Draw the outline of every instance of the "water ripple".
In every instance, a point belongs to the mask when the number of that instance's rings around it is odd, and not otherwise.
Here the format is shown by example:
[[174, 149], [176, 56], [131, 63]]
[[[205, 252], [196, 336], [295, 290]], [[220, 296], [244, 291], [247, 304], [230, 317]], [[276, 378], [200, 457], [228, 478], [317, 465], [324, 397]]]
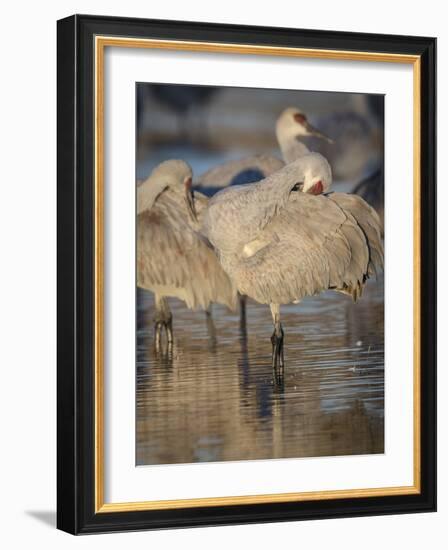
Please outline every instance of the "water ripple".
[[331, 292], [282, 309], [282, 320], [285, 332], [285, 356], [286, 366], [284, 384], [280, 387], [273, 382], [270, 357], [271, 351], [270, 337], [272, 330], [269, 308], [249, 301], [247, 309], [247, 333], [241, 333], [238, 316], [219, 306], [213, 308], [214, 328], [207, 324], [204, 313], [188, 311], [178, 300], [170, 300], [174, 319], [175, 343], [171, 355], [155, 355], [153, 347], [153, 300], [150, 293], [138, 290], [137, 342], [137, 464], [161, 464], [272, 458], [329, 456], [384, 452], [384, 336], [383, 279], [368, 282], [363, 298], [355, 305], [344, 296]]

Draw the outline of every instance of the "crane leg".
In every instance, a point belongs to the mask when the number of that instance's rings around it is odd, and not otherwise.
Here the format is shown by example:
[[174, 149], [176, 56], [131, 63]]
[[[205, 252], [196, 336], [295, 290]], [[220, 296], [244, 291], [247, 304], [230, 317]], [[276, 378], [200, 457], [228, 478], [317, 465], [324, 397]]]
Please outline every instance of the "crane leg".
[[167, 342], [169, 346], [173, 344], [173, 332], [172, 319], [172, 315], [171, 313], [168, 319], [165, 324], [165, 328], [167, 336]]
[[161, 322], [155, 321], [154, 328], [154, 345], [157, 352], [159, 352], [161, 348], [162, 328]]
[[272, 349], [272, 366], [275, 379], [278, 383], [283, 381], [284, 371], [284, 332], [280, 320], [280, 307], [277, 303], [270, 306], [274, 324], [274, 331], [271, 337]]
[[155, 299], [155, 316], [154, 320], [155, 336], [155, 348], [157, 352], [162, 351], [163, 332], [165, 330], [167, 351], [168, 351], [172, 348], [173, 340], [172, 315], [166, 298], [156, 294]]
[[243, 295], [239, 295], [240, 315], [240, 328], [241, 332], [246, 332], [246, 305], [247, 297]]
[[217, 338], [216, 335], [216, 329], [212, 313], [212, 306], [211, 303], [205, 311], [206, 319], [207, 334], [209, 339], [209, 343], [208, 345], [211, 350], [215, 351], [216, 349]]

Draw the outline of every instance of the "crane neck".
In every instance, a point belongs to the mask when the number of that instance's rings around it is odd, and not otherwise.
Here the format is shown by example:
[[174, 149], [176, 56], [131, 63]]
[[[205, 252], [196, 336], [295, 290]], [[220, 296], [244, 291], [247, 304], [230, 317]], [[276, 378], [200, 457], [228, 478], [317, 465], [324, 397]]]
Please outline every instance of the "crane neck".
[[285, 135], [281, 132], [277, 130], [277, 138], [282, 155], [283, 159], [286, 163], [290, 163], [307, 154], [310, 152], [307, 146], [303, 142], [299, 141], [298, 136], [292, 135]]

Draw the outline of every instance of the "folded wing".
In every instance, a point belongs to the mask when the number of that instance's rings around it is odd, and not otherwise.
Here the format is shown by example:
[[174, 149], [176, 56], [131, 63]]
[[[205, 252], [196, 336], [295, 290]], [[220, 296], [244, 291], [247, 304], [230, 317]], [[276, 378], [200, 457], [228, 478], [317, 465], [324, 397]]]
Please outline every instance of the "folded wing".
[[180, 212], [177, 205], [165, 197], [157, 201], [152, 209], [139, 215], [137, 221], [137, 283], [140, 287], [155, 291], [162, 289], [165, 294], [178, 297], [186, 302], [187, 306], [193, 309], [200, 308], [205, 309], [213, 302], [221, 303], [233, 309], [236, 302], [236, 292], [212, 250], [203, 238], [191, 228], [183, 212]]
[[285, 165], [283, 161], [273, 156], [263, 155], [255, 155], [245, 158], [227, 162], [219, 165], [209, 170], [200, 176], [195, 183], [196, 183], [200, 191], [204, 192], [207, 196], [211, 196], [223, 188], [232, 185], [238, 185], [252, 183], [262, 180], [280, 169]]
[[[374, 263], [370, 249], [369, 241], [371, 228], [366, 231], [361, 226], [372, 222], [359, 222], [356, 217], [364, 207], [354, 208], [352, 202], [336, 199], [324, 196], [314, 196], [301, 193], [293, 193], [285, 206], [264, 228], [251, 242], [246, 243], [234, 268], [234, 275], [239, 291], [248, 294], [259, 302], [285, 304], [331, 289], [350, 294], [356, 300], [361, 293], [364, 284]], [[379, 254], [377, 240], [372, 248]], [[375, 220], [371, 225], [375, 227]]]

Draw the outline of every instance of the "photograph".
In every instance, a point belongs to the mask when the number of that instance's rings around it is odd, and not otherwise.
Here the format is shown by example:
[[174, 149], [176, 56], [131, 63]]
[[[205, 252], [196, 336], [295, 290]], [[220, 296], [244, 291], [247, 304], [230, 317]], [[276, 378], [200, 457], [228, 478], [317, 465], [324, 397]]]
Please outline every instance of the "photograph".
[[384, 95], [349, 92], [313, 91], [137, 82], [135, 90], [136, 144], [135, 180], [122, 185], [135, 185], [136, 253], [135, 466], [383, 454], [385, 450], [384, 269]]
[[274, 550], [280, 544], [307, 550], [438, 550], [447, 544], [448, 478], [442, 465], [448, 462], [448, 437], [438, 437], [448, 421], [448, 368], [448, 353], [443, 344], [448, 294], [440, 280], [448, 266], [444, 235], [448, 235], [448, 186], [437, 184], [448, 132], [437, 132], [448, 94], [448, 41], [444, 4], [430, 0], [415, 7], [381, 0], [367, 5], [355, 0], [316, 3], [168, 0], [163, 2], [75, 1], [38, 3], [27, 0], [3, 5], [1, 128], [5, 137], [2, 160], [2, 342], [1, 349], [2, 535], [6, 549], [114, 550], [125, 547], [161, 550]]
[[355, 517], [435, 511], [436, 505], [436, 38], [430, 37], [198, 21], [74, 15], [58, 20], [57, 90], [58, 232], [57, 529], [80, 534]]

